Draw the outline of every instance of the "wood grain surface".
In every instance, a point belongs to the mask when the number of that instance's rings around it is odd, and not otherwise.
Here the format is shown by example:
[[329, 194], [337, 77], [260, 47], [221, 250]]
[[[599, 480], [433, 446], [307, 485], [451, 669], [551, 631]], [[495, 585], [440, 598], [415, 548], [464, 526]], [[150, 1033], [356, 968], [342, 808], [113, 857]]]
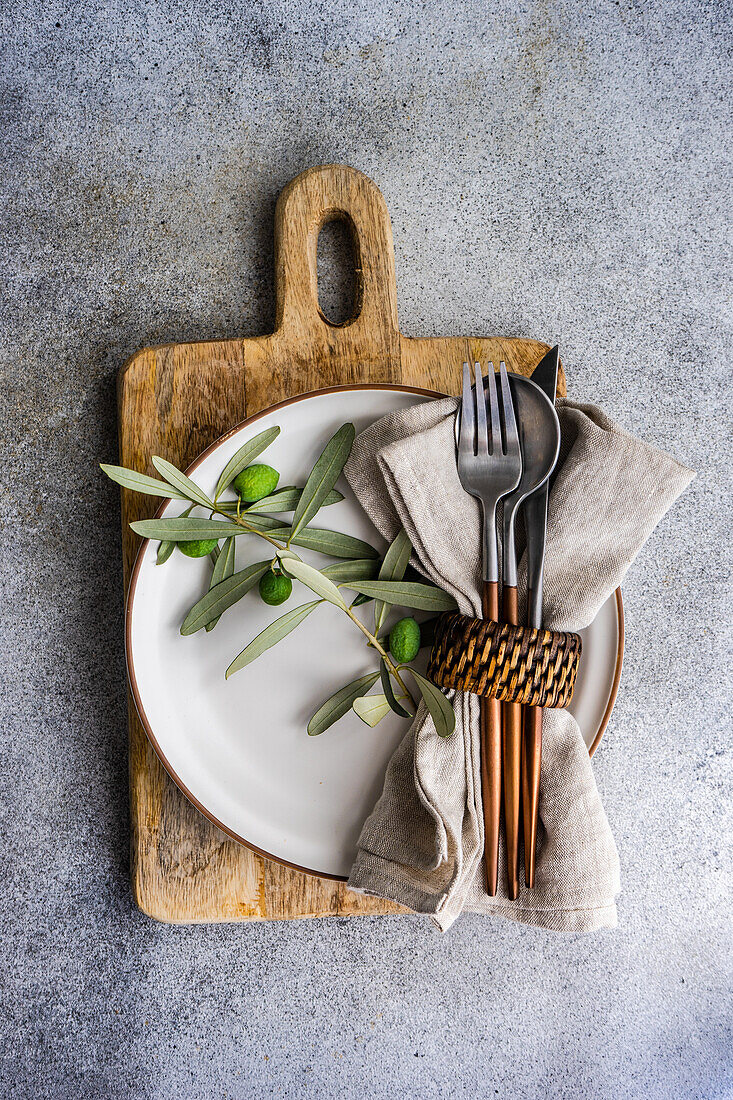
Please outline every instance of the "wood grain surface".
[[[345, 166], [330, 165], [311, 168], [292, 181], [281, 194], [275, 214], [276, 330], [260, 338], [184, 344], [142, 349], [123, 368], [118, 379], [120, 463], [155, 476], [150, 457], [157, 453], [184, 469], [216, 438], [249, 415], [296, 394], [337, 384], [391, 382], [458, 393], [463, 360], [505, 361], [509, 370], [529, 374], [548, 349], [546, 344], [518, 338], [405, 338], [398, 331], [392, 226], [380, 191], [366, 176]], [[164, 771], [129, 700], [132, 888], [137, 905], [150, 916], [166, 922], [228, 921], [405, 912], [393, 904], [356, 895], [340, 882], [313, 877], [264, 859], [225, 836], [189, 803]], [[316, 263], [317, 238], [323, 225], [336, 217], [345, 221], [352, 232], [357, 269], [357, 290], [353, 319], [337, 327], [327, 321], [318, 307]], [[129, 522], [152, 515], [159, 501], [122, 490], [122, 512], [125, 591], [140, 541], [129, 529]], [[566, 393], [562, 367], [558, 395]]]

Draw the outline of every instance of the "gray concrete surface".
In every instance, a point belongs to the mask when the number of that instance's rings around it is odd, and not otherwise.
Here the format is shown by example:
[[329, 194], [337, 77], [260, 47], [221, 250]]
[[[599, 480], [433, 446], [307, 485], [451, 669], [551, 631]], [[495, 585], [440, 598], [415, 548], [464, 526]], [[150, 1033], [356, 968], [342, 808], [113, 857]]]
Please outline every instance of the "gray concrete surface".
[[[706, 0], [392, 3], [111, 0], [5, 0], [2, 9], [3, 358], [0, 409], [2, 432], [2, 766], [0, 1095], [14, 1098], [439, 1097], [721, 1098], [733, 1094], [730, 1038], [730, 597], [726, 510], [731, 313], [724, 241], [730, 229], [730, 7]], [[695, 466], [700, 476], [648, 544], [625, 585], [628, 643], [619, 703], [595, 766], [624, 867], [619, 930], [587, 938], [565, 938], [468, 916], [442, 939], [417, 917], [223, 927], [165, 927], [135, 911], [128, 888], [125, 702], [118, 499], [95, 465], [116, 458], [114, 375], [127, 356], [147, 343], [263, 333], [273, 325], [271, 221], [278, 189], [306, 165], [334, 160], [352, 163], [377, 180], [391, 208], [396, 242], [401, 323], [407, 334], [505, 333], [560, 341], [574, 396], [599, 401], [616, 419]]]

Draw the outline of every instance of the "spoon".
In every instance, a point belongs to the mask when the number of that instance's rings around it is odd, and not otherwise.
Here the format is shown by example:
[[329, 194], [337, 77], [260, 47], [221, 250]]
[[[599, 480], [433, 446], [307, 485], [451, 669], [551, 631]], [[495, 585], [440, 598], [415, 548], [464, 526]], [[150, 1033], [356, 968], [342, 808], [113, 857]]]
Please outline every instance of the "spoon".
[[[518, 625], [517, 560], [516, 555], [515, 522], [518, 509], [527, 497], [547, 481], [557, 462], [560, 444], [560, 427], [554, 404], [538, 385], [524, 376], [510, 374], [510, 384], [517, 418], [522, 458], [522, 474], [517, 488], [503, 499], [503, 612], [506, 623]], [[505, 703], [503, 707], [503, 762], [505, 825], [509, 894], [513, 901], [519, 894], [519, 858], [522, 716], [521, 704]]]

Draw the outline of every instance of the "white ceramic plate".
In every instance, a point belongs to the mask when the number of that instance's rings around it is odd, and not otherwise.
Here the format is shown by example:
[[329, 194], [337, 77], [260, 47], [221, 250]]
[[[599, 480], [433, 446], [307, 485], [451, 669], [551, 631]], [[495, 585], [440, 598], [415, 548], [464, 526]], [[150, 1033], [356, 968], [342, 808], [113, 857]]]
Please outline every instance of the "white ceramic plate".
[[[210, 560], [191, 560], [176, 551], [164, 566], [156, 566], [156, 543], [144, 542], [134, 568], [127, 605], [127, 661], [133, 693], [143, 725], [169, 774], [200, 810], [232, 837], [270, 857], [319, 875], [347, 877], [361, 826], [379, 795], [387, 762], [405, 731], [406, 723], [391, 714], [372, 730], [351, 713], [318, 738], [307, 737], [306, 726], [311, 714], [334, 690], [375, 667], [360, 635], [336, 608], [325, 604], [282, 642], [226, 681], [223, 673], [236, 654], [275, 617], [311, 597], [301, 588], [278, 610], [264, 605], [254, 591], [224, 614], [214, 630], [182, 638], [178, 629], [188, 609], [207, 590]], [[281, 472], [281, 484], [300, 484], [331, 434], [347, 420], [359, 431], [385, 413], [425, 400], [428, 392], [387, 386], [345, 387], [303, 396], [270, 409], [233, 430], [205, 452], [189, 472], [205, 492], [212, 493], [222, 467], [247, 438], [276, 423], [283, 432], [262, 458]], [[591, 752], [605, 728], [615, 696], [623, 646], [623, 619], [620, 600], [611, 598], [583, 635], [583, 653], [572, 708]], [[345, 483], [345, 500], [320, 511], [316, 525], [341, 530], [383, 546]], [[237, 540], [237, 568], [265, 557], [262, 540], [244, 537]], [[164, 504], [163, 516], [179, 515], [183, 507], [179, 501]]]

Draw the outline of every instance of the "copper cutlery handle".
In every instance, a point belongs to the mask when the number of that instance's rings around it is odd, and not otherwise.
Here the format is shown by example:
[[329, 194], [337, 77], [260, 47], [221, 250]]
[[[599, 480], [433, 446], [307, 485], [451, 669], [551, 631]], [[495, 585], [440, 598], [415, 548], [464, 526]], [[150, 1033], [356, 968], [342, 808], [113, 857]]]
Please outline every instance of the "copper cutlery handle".
[[523, 826], [524, 838], [525, 882], [528, 888], [534, 887], [536, 842], [539, 800], [542, 742], [542, 707], [524, 707], [522, 786]]
[[[522, 784], [522, 709], [519, 703], [503, 703], [502, 708], [504, 801], [508, 887], [509, 897], [514, 901], [519, 895], [521, 790]], [[514, 625], [518, 625], [518, 598], [516, 586], [505, 585], [503, 589], [503, 608], [505, 622]]]
[[[481, 777], [484, 829], [484, 858], [488, 894], [493, 897], [497, 894], [498, 880], [502, 761], [501, 704], [494, 698], [482, 697], [480, 701], [481, 729]], [[497, 620], [499, 615], [499, 586], [497, 582], [484, 581], [482, 595], [483, 618]]]

